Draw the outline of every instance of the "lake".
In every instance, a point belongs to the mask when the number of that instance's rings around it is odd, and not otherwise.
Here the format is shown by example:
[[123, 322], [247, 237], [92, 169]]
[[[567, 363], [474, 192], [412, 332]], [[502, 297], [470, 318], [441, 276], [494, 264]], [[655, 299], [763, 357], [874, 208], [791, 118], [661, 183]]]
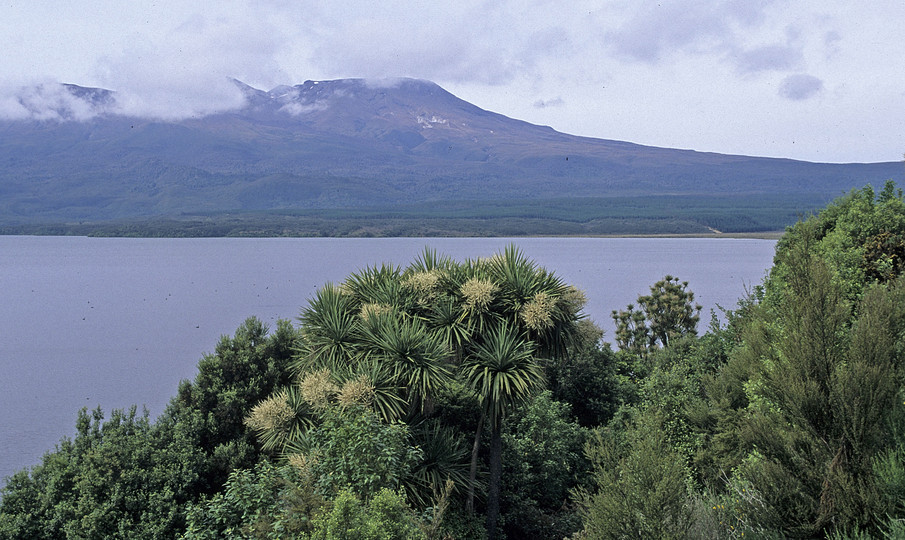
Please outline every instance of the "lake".
[[492, 255], [515, 242], [527, 256], [587, 293], [587, 314], [607, 331], [604, 339], [612, 342], [611, 310], [623, 308], [668, 273], [688, 282], [697, 302], [703, 305], [701, 332], [705, 331], [711, 308], [732, 308], [748, 289], [761, 282], [771, 264], [776, 241], [747, 239], [482, 238], [306, 239], [148, 239], [0, 236], [0, 458], [0, 479], [37, 462], [64, 436], [73, 436], [77, 409], [101, 407], [107, 412], [135, 404], [147, 407], [153, 417], [161, 413], [182, 379], [194, 378], [197, 361], [214, 347], [221, 335], [230, 334], [249, 316], [255, 315], [272, 326], [278, 318], [294, 319], [316, 290], [329, 281], [341, 281], [352, 271], [383, 262], [406, 265], [428, 247], [457, 260]]

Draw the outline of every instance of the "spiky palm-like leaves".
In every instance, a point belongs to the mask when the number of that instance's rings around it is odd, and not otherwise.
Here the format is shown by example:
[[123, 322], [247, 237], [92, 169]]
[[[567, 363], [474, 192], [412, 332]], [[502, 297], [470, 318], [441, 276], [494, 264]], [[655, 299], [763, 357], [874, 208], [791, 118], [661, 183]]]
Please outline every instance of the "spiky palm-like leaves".
[[379, 304], [404, 310], [412, 304], [412, 296], [406, 292], [401, 279], [402, 270], [392, 265], [385, 265], [369, 267], [351, 274], [344, 282], [342, 286], [343, 291], [359, 306], [367, 304]]
[[255, 431], [264, 449], [286, 454], [306, 452], [308, 447], [307, 433], [310, 428], [318, 424], [324, 415], [335, 409], [369, 409], [384, 422], [397, 422], [406, 411], [406, 402], [400, 395], [400, 388], [390, 367], [373, 359], [368, 359], [354, 366], [338, 366], [336, 370], [324, 369], [303, 373], [296, 385], [283, 389], [256, 405], [245, 420], [246, 425]]
[[539, 292], [544, 292], [557, 297], [565, 290], [562, 281], [529, 259], [515, 245], [509, 245], [502, 253], [491, 258], [487, 263], [487, 270], [490, 277], [501, 286], [501, 299], [507, 313], [513, 316], [519, 313], [522, 307], [533, 299]]
[[[560, 279], [525, 257], [518, 248], [511, 246], [490, 259], [469, 259], [459, 264], [428, 249], [406, 269], [382, 264], [352, 274], [339, 286], [330, 285], [319, 291], [301, 315], [303, 342], [295, 368], [302, 375], [329, 372], [328, 397], [332, 408], [342, 410], [347, 403], [372, 409], [385, 423], [405, 418], [422, 422], [432, 406], [432, 396], [455, 380], [453, 368], [480, 400], [483, 411], [475, 439], [477, 449], [483, 424], [487, 422], [493, 431], [491, 470], [497, 480], [491, 486], [490, 500], [499, 500], [500, 425], [508, 412], [543, 386], [543, 370], [534, 358], [553, 357], [563, 353], [575, 328], [584, 299], [577, 289], [566, 287]], [[423, 444], [438, 466], [424, 464], [422, 484], [435, 487], [448, 476], [461, 486], [463, 473], [438, 467], [460, 451], [461, 441], [450, 441], [441, 430]], [[463, 483], [473, 490], [475, 472]], [[477, 451], [473, 452], [472, 470], [476, 470]]]
[[384, 420], [395, 420], [402, 416], [406, 403], [420, 410], [431, 394], [451, 380], [452, 375], [445, 363], [450, 353], [443, 336], [429, 330], [420, 319], [406, 313], [400, 306], [415, 305], [406, 295], [399, 269], [382, 265], [352, 275], [341, 287], [327, 286], [320, 290], [300, 317], [304, 343], [294, 367], [300, 374], [328, 368], [341, 383], [364, 375], [374, 388], [373, 408]]
[[437, 422], [429, 422], [413, 432], [414, 438], [422, 452], [422, 459], [413, 471], [415, 491], [411, 495], [424, 505], [430, 504], [432, 495], [441, 491], [448, 480], [452, 482], [452, 490], [459, 492], [464, 491], [468, 485], [468, 450], [460, 433]]
[[492, 428], [498, 427], [509, 411], [528, 400], [534, 393], [542, 388], [545, 380], [542, 367], [535, 360], [530, 342], [510, 325], [503, 323], [490, 331], [484, 342], [476, 345], [462, 367], [462, 372], [467, 384], [475, 391]]
[[417, 308], [423, 309], [427, 308], [440, 296], [441, 292], [442, 275], [439, 271], [431, 270], [431, 271], [411, 273], [405, 277], [402, 283], [406, 292], [414, 296], [414, 302]]
[[346, 382], [364, 379], [371, 386], [372, 392], [370, 407], [384, 422], [390, 422], [398, 420], [406, 413], [406, 400], [401, 396], [402, 391], [392, 367], [376, 358], [369, 357], [351, 366], [337, 369], [334, 373], [335, 378], [344, 386]]
[[355, 307], [350, 296], [339, 287], [329, 284], [318, 291], [300, 317], [303, 345], [297, 360], [293, 365], [297, 372], [301, 372], [350, 364], [359, 352], [360, 342]]
[[440, 299], [432, 305], [427, 315], [427, 324], [437, 336], [439, 336], [449, 349], [457, 361], [461, 361], [466, 344], [472, 340], [473, 328], [468, 322], [465, 314], [456, 303], [454, 298], [446, 296]]
[[257, 433], [262, 446], [265, 450], [282, 452], [287, 446], [300, 444], [308, 430], [313, 424], [313, 410], [309, 403], [305, 400], [299, 387], [292, 386], [279, 391], [255, 406], [245, 420], [246, 425]]
[[573, 333], [575, 323], [580, 317], [581, 306], [574, 305], [572, 291], [556, 276], [529, 259], [514, 245], [510, 245], [503, 252], [487, 261], [487, 273], [491, 280], [499, 285], [499, 309], [501, 314], [510, 324], [519, 328], [529, 337], [536, 347], [536, 353], [542, 356], [559, 356], [565, 354]]
[[427, 249], [408, 267], [402, 272], [401, 281], [405, 293], [411, 295], [414, 303], [412, 312], [420, 314], [426, 310], [430, 310], [437, 300], [447, 296], [450, 288], [450, 272], [456, 265], [447, 257], [439, 257], [434, 250]]
[[431, 332], [417, 319], [390, 312], [377, 315], [365, 321], [362, 327], [362, 337], [367, 347], [372, 350], [375, 357], [387, 363], [392, 369], [394, 377], [402, 388], [406, 388], [410, 403], [421, 409], [426, 400], [452, 380], [452, 374], [445, 364], [445, 360], [448, 356], [448, 350], [442, 338], [438, 334]]
[[534, 360], [531, 343], [513, 327], [503, 323], [490, 331], [484, 342], [475, 346], [462, 368], [463, 375], [468, 385], [476, 392], [485, 416], [490, 424], [492, 436], [490, 458], [490, 484], [488, 494], [488, 506], [487, 525], [490, 538], [496, 538], [498, 522], [502, 448], [501, 431], [502, 422], [506, 415], [517, 406], [529, 400], [531, 396], [543, 387], [544, 375], [541, 366]]
[[438, 271], [445, 272], [456, 265], [448, 256], [439, 256], [435, 249], [425, 248], [423, 252], [411, 263], [407, 270], [414, 272], [423, 272]]
[[478, 336], [483, 335], [485, 331], [499, 323], [504, 318], [499, 303], [499, 286], [487, 276], [479, 274], [466, 279], [459, 288], [458, 292], [461, 297], [461, 309], [466, 326], [470, 332]]

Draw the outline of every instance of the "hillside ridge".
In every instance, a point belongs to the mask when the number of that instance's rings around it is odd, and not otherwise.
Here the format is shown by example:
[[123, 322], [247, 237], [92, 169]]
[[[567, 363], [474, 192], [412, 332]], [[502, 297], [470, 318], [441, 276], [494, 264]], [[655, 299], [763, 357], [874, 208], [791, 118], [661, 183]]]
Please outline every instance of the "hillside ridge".
[[488, 200], [542, 204], [547, 198], [586, 198], [686, 196], [754, 198], [778, 194], [814, 198], [814, 207], [851, 189], [902, 176], [901, 163], [831, 164], [652, 147], [621, 141], [574, 136], [488, 111], [461, 99], [432, 82], [415, 79], [379, 81], [342, 79], [281, 86], [265, 91], [234, 80], [245, 106], [202, 116], [168, 120], [123, 115], [115, 91], [67, 84], [55, 89], [45, 85], [19, 98], [29, 117], [0, 121], [0, 225], [148, 219], [191, 214], [304, 211], [357, 208], [377, 209], [447, 201]]

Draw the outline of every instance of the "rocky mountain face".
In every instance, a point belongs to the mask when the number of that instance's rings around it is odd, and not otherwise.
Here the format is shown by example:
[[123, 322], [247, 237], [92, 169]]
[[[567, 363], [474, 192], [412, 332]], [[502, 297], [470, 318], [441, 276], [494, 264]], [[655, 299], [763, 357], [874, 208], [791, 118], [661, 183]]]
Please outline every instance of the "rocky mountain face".
[[407, 79], [378, 84], [353, 79], [309, 82], [262, 91], [236, 81], [246, 99], [244, 108], [175, 122], [117, 115], [116, 92], [67, 84], [53, 92], [37, 90], [19, 99], [29, 118], [0, 121], [0, 223], [137, 218], [190, 213], [385, 206], [422, 202], [479, 199], [528, 199], [700, 194], [734, 196], [773, 193], [837, 195], [870, 182], [876, 184], [901, 175], [901, 163], [835, 165], [647, 147], [630, 143], [573, 136], [483, 110], [458, 98], [431, 82]]

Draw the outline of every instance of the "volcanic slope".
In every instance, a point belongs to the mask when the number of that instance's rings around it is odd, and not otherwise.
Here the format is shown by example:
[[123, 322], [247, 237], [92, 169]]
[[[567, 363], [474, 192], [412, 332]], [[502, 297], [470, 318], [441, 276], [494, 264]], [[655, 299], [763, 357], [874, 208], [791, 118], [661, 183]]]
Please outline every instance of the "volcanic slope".
[[[38, 105], [20, 98], [28, 118], [0, 121], [0, 225], [157, 218], [168, 216], [254, 212], [294, 212], [365, 209], [373, 215], [398, 213], [407, 208], [440, 208], [493, 200], [508, 208], [544, 208], [551, 199], [581, 200], [585, 210], [596, 201], [617, 198], [628, 201], [673, 199], [656, 207], [665, 209], [706, 198], [735, 201], [726, 208], [771, 204], [777, 197], [815, 207], [850, 189], [902, 176], [902, 163], [828, 164], [658, 148], [617, 141], [573, 136], [480, 109], [428, 81], [403, 79], [375, 84], [357, 79], [314, 81], [262, 91], [235, 81], [245, 97], [243, 108], [179, 121], [119, 115], [116, 92], [64, 84], [59, 91], [66, 98]], [[595, 219], [592, 211], [574, 219]], [[568, 219], [567, 203], [558, 217]]]

